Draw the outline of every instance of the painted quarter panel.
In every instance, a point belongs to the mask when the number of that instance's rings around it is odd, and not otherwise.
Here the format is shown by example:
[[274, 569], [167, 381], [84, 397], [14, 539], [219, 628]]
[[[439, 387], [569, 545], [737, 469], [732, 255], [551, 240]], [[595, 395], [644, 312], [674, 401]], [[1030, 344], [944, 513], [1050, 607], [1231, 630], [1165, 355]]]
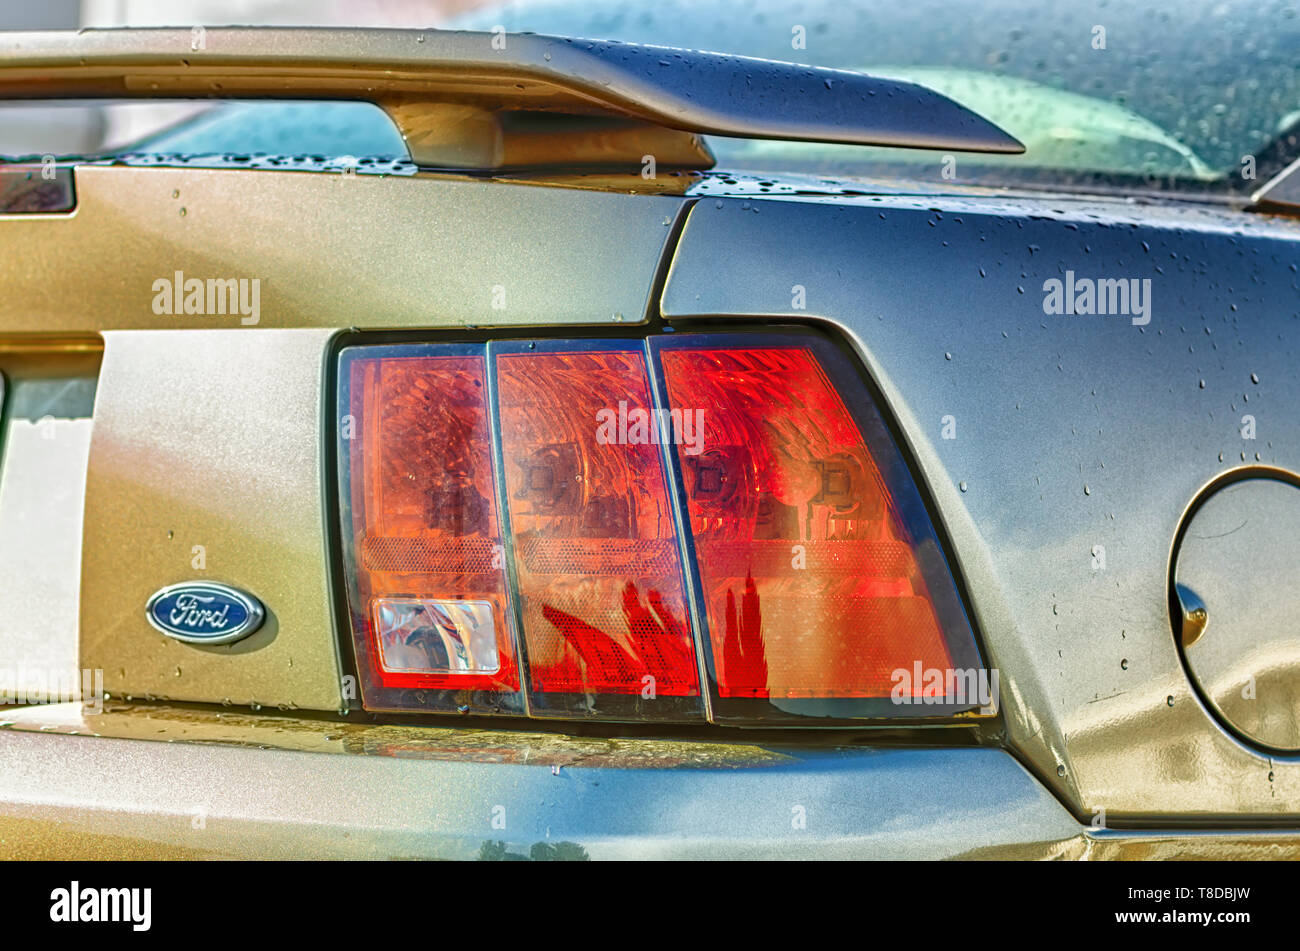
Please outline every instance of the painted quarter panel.
[[154, 314], [154, 281], [174, 278], [260, 280], [258, 327], [410, 328], [438, 326], [638, 322], [643, 319], [651, 283], [682, 199], [422, 177], [347, 175], [266, 171], [82, 166], [75, 170], [79, 205], [72, 215], [0, 216], [0, 235], [13, 262], [4, 269], [7, 294], [0, 296], [0, 325], [7, 333], [240, 326], [240, 316]]
[[[1300, 471], [1300, 380], [1295, 373], [1300, 230], [1287, 221], [1226, 212], [1104, 202], [879, 198], [853, 201], [706, 199], [693, 206], [663, 292], [664, 317], [816, 316], [840, 326], [867, 363], [911, 444], [954, 546], [984, 643], [1001, 674], [1009, 742], [1084, 817], [1105, 809], [1108, 818], [1180, 817], [1211, 821], [1234, 815], [1293, 819], [1300, 811], [1300, 760], [1262, 756], [1225, 733], [1200, 704], [1181, 670], [1168, 616], [1167, 581], [1171, 543], [1186, 506], [1206, 483], [1228, 470], [1257, 463]], [[1129, 317], [1045, 315], [1043, 283], [1070, 270], [1084, 278], [1151, 278], [1151, 323], [1135, 327]], [[1241, 439], [1244, 414], [1255, 416], [1257, 439]], [[795, 284], [806, 290], [806, 310], [793, 309]], [[946, 416], [956, 421], [956, 439], [941, 438]]]

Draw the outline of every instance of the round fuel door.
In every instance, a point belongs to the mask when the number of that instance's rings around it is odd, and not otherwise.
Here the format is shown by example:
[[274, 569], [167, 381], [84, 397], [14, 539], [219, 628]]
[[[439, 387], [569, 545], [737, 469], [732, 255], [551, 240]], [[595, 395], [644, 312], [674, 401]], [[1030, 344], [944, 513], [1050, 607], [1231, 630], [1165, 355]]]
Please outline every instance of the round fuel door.
[[1205, 702], [1228, 729], [1255, 745], [1278, 751], [1300, 751], [1300, 616], [1296, 601], [1300, 575], [1300, 487], [1281, 478], [1262, 476], [1236, 480], [1207, 493], [1193, 509], [1181, 532], [1174, 555], [1171, 600], [1173, 626], [1187, 673]]

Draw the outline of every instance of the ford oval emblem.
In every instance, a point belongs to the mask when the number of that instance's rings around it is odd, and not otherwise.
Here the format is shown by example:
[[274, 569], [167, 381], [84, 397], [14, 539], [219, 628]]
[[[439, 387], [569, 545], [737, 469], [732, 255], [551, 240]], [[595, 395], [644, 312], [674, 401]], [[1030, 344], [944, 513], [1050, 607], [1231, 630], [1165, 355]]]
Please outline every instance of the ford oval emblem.
[[168, 586], [155, 593], [146, 604], [146, 618], [152, 626], [169, 637], [192, 644], [224, 644], [236, 641], [252, 633], [260, 627], [265, 617], [263, 606], [256, 598], [226, 585], [208, 582], [190, 582]]

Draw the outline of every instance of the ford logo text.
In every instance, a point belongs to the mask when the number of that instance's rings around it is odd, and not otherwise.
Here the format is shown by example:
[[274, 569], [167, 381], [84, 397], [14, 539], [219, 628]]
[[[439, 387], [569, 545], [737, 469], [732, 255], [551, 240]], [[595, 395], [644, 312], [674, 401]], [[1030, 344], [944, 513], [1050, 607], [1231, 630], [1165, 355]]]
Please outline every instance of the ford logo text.
[[229, 586], [208, 582], [193, 582], [172, 585], [155, 592], [146, 605], [146, 617], [150, 624], [165, 635], [184, 642], [198, 644], [227, 644], [247, 636], [260, 628], [265, 616], [263, 606], [256, 598]]

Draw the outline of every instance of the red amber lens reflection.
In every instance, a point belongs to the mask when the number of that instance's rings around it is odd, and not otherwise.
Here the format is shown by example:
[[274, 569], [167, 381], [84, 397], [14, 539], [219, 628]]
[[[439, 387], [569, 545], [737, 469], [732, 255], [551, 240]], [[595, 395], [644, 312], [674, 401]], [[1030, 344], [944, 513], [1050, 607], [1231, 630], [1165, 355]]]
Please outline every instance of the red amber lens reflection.
[[616, 694], [698, 696], [697, 666], [685, 602], [678, 547], [662, 462], [658, 424], [652, 412], [644, 354], [639, 350], [594, 350], [587, 352], [501, 353], [496, 360], [501, 439], [518, 589], [533, 691], [559, 693]]
[[704, 409], [701, 442], [675, 446], [684, 482], [720, 697], [761, 698], [889, 698], [896, 669], [950, 668], [950, 654], [902, 519], [856, 422], [810, 348], [794, 346], [751, 349], [662, 349], [661, 354], [669, 401], [674, 410]]

